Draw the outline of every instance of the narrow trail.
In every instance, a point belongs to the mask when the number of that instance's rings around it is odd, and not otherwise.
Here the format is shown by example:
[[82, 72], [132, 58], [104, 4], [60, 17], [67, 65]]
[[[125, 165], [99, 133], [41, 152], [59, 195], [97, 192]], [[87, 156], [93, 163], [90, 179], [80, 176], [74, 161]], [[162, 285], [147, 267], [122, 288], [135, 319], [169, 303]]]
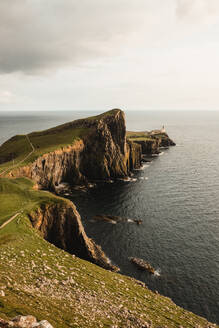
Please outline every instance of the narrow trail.
[[26, 159], [30, 157], [35, 150], [35, 148], [31, 142], [28, 135], [25, 135], [27, 140], [30, 145], [32, 149], [32, 151], [23, 159], [11, 167], [7, 168], [7, 169], [0, 173], [0, 177], [1, 176], [9, 171], [23, 163]]
[[0, 226], [0, 230], [3, 228], [18, 216], [20, 213], [17, 213], [14, 215]]

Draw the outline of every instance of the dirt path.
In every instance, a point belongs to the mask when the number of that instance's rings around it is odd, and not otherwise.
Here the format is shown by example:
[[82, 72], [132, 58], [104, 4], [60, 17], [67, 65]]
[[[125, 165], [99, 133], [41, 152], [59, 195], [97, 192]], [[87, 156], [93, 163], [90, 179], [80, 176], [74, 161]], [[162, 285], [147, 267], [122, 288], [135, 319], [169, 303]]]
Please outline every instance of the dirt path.
[[0, 226], [0, 229], [4, 228], [4, 227], [17, 217], [20, 213], [17, 213], [14, 215]]
[[22, 160], [11, 167], [7, 168], [7, 169], [0, 173], [0, 176], [6, 173], [14, 168], [18, 166], [22, 163], [29, 157], [30, 157], [35, 150], [35, 148], [31, 142], [28, 135], [26, 135], [27, 140], [30, 145], [32, 149], [32, 151], [23, 159]]

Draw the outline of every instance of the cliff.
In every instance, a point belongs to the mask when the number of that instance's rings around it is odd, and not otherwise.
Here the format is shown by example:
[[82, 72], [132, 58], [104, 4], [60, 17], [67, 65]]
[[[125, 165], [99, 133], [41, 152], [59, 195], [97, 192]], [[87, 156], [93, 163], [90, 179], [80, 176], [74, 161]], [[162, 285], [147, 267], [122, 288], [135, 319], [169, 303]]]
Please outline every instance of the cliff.
[[[23, 212], [13, 221], [0, 231], [0, 318], [8, 321], [17, 316], [30, 314], [36, 317], [37, 321], [46, 320], [55, 328], [83, 327], [94, 328], [108, 327], [141, 328], [145, 327], [156, 328], [160, 327], [177, 328], [197, 327], [202, 328], [219, 327], [210, 323], [205, 319], [200, 317], [177, 306], [170, 299], [153, 292], [148, 289], [145, 284], [132, 278], [109, 271], [70, 254], [56, 247], [42, 238], [36, 230], [32, 228], [27, 215]], [[38, 201], [48, 203], [49, 199], [44, 198], [50, 194], [42, 191], [30, 191], [29, 197], [40, 195]], [[35, 198], [33, 204], [29, 204], [32, 208], [37, 199]], [[3, 214], [1, 201], [0, 213]], [[25, 207], [25, 212], [29, 213], [29, 209]], [[8, 194], [4, 193], [4, 200]], [[0, 326], [4, 321], [0, 319]], [[17, 198], [14, 198], [13, 207]], [[12, 213], [16, 210], [14, 206]]]
[[[124, 112], [118, 109], [115, 109], [96, 116], [78, 120], [64, 124], [48, 130], [31, 133], [25, 136], [15, 136], [9, 140], [0, 147], [0, 167], [7, 168], [5, 174], [11, 177], [20, 177], [24, 176], [34, 180], [38, 187], [54, 191], [61, 182], [67, 182], [73, 185], [78, 184], [85, 184], [90, 180], [103, 180], [121, 178], [127, 177], [133, 169], [141, 167], [141, 154], [158, 154], [161, 147], [167, 147], [175, 144], [167, 134], [158, 130], [149, 132], [126, 132], [125, 118]], [[13, 158], [13, 162], [8, 160]]]
[[[90, 180], [110, 179], [127, 177], [132, 169], [141, 165], [141, 151], [140, 147], [126, 140], [126, 130], [124, 113], [120, 110], [116, 109], [94, 117], [78, 120], [44, 131], [32, 133], [28, 135], [28, 139], [20, 137], [14, 137], [0, 147], [0, 158], [1, 162], [13, 155], [18, 163], [10, 167], [6, 172], [9, 177], [20, 177], [25, 176], [35, 181], [39, 188], [54, 190], [56, 186], [62, 182], [67, 182], [73, 184], [83, 184]], [[28, 152], [24, 154], [27, 158], [19, 162], [22, 154], [16, 153], [16, 148], [20, 149], [20, 143], [27, 143], [28, 140], [33, 147], [30, 157], [28, 157]], [[60, 144], [60, 141], [54, 144], [55, 140], [59, 140], [60, 138], [65, 139], [65, 143]]]
[[79, 213], [77, 211], [73, 203], [67, 201], [63, 203], [53, 204], [43, 204], [34, 211], [27, 214], [34, 228], [40, 231], [42, 236], [48, 241], [58, 247], [70, 253], [108, 269], [114, 271], [119, 271], [117, 267], [112, 265], [102, 250], [100, 246], [95, 243], [92, 239], [88, 238], [84, 230]]
[[82, 224], [80, 216], [72, 202], [48, 192], [36, 190], [33, 189], [33, 182], [25, 178], [12, 179], [0, 178], [0, 227], [10, 221], [10, 217], [18, 218], [22, 213], [26, 215], [34, 228], [39, 231], [43, 238], [56, 246], [70, 253], [108, 269], [114, 271], [120, 270], [116, 266], [112, 265], [100, 247], [91, 239], [87, 236]]
[[158, 154], [160, 153], [160, 149], [163, 147], [175, 146], [175, 143], [171, 140], [166, 132], [162, 132], [161, 130], [153, 130], [149, 132], [136, 132], [128, 131], [127, 134], [127, 140], [131, 141], [137, 144], [141, 145], [142, 153], [147, 155]]

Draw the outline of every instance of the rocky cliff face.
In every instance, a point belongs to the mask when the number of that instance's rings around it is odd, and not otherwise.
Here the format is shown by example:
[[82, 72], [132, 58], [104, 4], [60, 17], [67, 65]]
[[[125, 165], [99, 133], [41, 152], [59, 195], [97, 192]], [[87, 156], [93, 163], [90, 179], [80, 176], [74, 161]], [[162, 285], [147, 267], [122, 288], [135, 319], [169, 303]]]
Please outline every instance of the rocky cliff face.
[[141, 145], [131, 141], [132, 140], [127, 140], [127, 159], [126, 163], [128, 171], [129, 172], [135, 169], [139, 169], [141, 167], [142, 153], [142, 147]]
[[54, 190], [57, 185], [62, 182], [68, 182], [72, 184], [84, 184], [88, 180], [95, 180], [117, 178], [122, 178], [128, 176], [131, 170], [140, 167], [141, 159], [141, 147], [135, 144], [126, 141], [126, 130], [124, 113], [120, 110], [114, 110], [99, 117], [90, 119], [78, 120], [71, 123], [72, 129], [80, 127], [89, 132], [83, 136], [72, 145], [44, 155], [40, 157], [32, 163], [27, 166], [22, 167], [12, 172], [12, 176], [25, 176], [34, 180], [39, 188]]
[[112, 265], [102, 250], [92, 239], [88, 238], [84, 230], [79, 213], [77, 211], [73, 203], [66, 201], [67, 202], [48, 205], [50, 204], [43, 205], [35, 211], [34, 211], [29, 214], [29, 218], [34, 228], [38, 229], [46, 240], [58, 247], [69, 252], [69, 253], [74, 254], [79, 257], [92, 262], [112, 271], [118, 271], [118, 268]]
[[169, 138], [168, 134], [164, 133], [162, 137], [160, 139], [160, 147], [165, 147], [174, 146], [176, 145], [174, 141], [173, 140]]
[[84, 139], [85, 146], [83, 154], [83, 159], [81, 163], [81, 171], [83, 175], [90, 179], [106, 179], [120, 177], [124, 177], [128, 175], [128, 169], [126, 165], [126, 154], [127, 150], [126, 139], [126, 130], [124, 113], [120, 110], [115, 110], [109, 115], [105, 115], [101, 118], [90, 123], [92, 127], [92, 132], [87, 136]]
[[140, 145], [141, 145], [142, 153], [143, 154], [151, 155], [154, 154], [159, 154], [160, 152], [160, 148], [163, 147], [175, 146], [175, 144], [169, 137], [166, 133], [163, 133], [159, 135], [152, 135], [154, 134], [148, 135], [151, 137], [149, 138], [145, 138], [145, 140], [137, 139], [134, 140], [134, 142]]
[[40, 157], [30, 165], [22, 167], [18, 169], [13, 171], [12, 176], [20, 177], [25, 176], [33, 180], [37, 185], [40, 188], [51, 190], [55, 190], [55, 187], [63, 181], [67, 182], [71, 182], [73, 184], [79, 184], [85, 182], [86, 180], [85, 176], [80, 172], [80, 167], [82, 159], [83, 152], [85, 147], [83, 140], [75, 141], [73, 145], [51, 152]]
[[157, 138], [153, 138], [155, 139], [145, 140], [135, 140], [135, 144], [136, 143], [140, 145], [141, 145], [142, 153], [143, 154], [149, 154], [147, 155], [155, 154], [159, 154], [160, 152], [161, 139]]

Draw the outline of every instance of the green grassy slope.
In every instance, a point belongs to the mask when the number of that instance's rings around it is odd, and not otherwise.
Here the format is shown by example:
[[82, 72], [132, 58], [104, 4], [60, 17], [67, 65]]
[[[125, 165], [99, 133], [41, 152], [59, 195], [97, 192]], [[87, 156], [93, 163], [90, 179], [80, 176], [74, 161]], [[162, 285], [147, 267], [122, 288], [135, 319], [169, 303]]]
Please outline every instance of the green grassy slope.
[[31, 210], [45, 202], [66, 202], [62, 199], [45, 192], [32, 190], [32, 182], [26, 179], [0, 179], [0, 205], [0, 217], [2, 222], [18, 211], [22, 213], [0, 231], [0, 290], [4, 290], [5, 296], [0, 296], [0, 317], [8, 319], [20, 314], [33, 314], [38, 320], [46, 319], [57, 328], [74, 327], [111, 327], [116, 325], [120, 327], [141, 327], [147, 322], [152, 322], [154, 327], [203, 327], [207, 327], [207, 321], [177, 306], [169, 299], [154, 293], [133, 279], [103, 269], [95, 265], [75, 257], [59, 249], [45, 241], [31, 226], [26, 214]]
[[[87, 122], [97, 121], [105, 117], [113, 115], [120, 110], [114, 109], [99, 115], [63, 124], [53, 128], [47, 130], [36, 132], [31, 133], [27, 135], [18, 135], [13, 137], [0, 146], [0, 174], [6, 169], [15, 166], [17, 167], [22, 166], [34, 161], [35, 159], [44, 154], [69, 145], [73, 144], [75, 140], [78, 140], [82, 138], [90, 132], [92, 128], [88, 128], [88, 127], [84, 125], [85, 120]], [[32, 152], [33, 149], [31, 145], [32, 144], [35, 150]], [[30, 156], [27, 155], [33, 152]]]
[[[29, 142], [26, 135], [22, 135], [16, 136], [5, 142], [0, 148], [0, 173], [7, 168], [11, 168], [15, 165], [17, 167], [21, 166], [19, 164], [25, 165], [33, 161], [40, 156], [44, 154], [69, 145], [73, 144], [75, 140], [79, 140], [83, 135], [87, 133], [86, 129], [82, 128], [77, 128], [73, 129], [67, 126], [64, 130], [50, 130], [28, 134]], [[30, 142], [31, 142], [34, 148], [34, 152], [32, 148]], [[33, 152], [30, 156], [27, 155]]]
[[46, 204], [50, 203], [54, 203], [61, 202], [65, 201], [48, 192], [42, 191], [38, 191], [33, 189], [33, 183], [30, 179], [22, 178], [14, 179], [0, 178], [0, 225], [1, 225], [12, 216], [17, 213], [28, 213], [31, 209], [38, 208], [39, 204], [46, 203]]
[[157, 137], [165, 137], [167, 136], [163, 133], [157, 133], [152, 135], [151, 132], [141, 131], [127, 131], [126, 134], [127, 138], [133, 141], [137, 140], [140, 141], [148, 141], [153, 140]]

